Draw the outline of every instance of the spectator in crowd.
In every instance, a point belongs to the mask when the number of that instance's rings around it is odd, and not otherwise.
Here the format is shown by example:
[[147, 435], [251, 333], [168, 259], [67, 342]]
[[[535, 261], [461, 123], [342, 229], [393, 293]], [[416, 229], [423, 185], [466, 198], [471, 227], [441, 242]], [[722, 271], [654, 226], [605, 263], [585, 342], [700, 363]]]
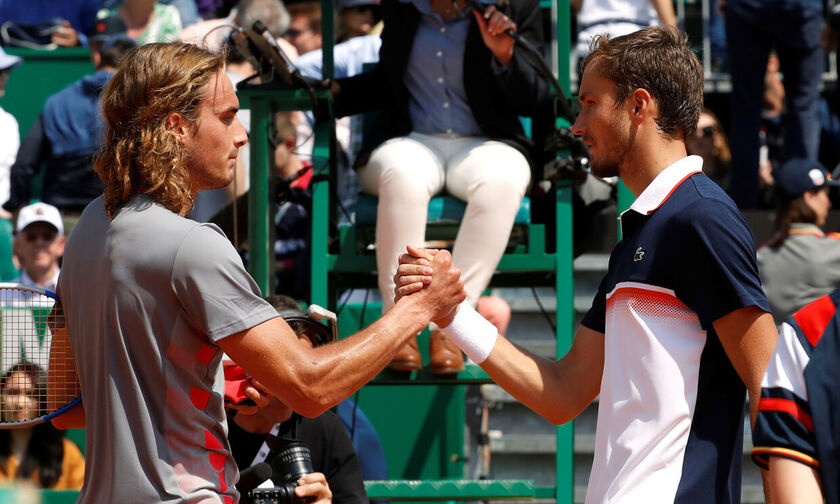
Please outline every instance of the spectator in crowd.
[[699, 118], [695, 135], [687, 139], [686, 146], [688, 154], [703, 157], [703, 172], [717, 183], [725, 190], [729, 191], [729, 169], [731, 157], [726, 135], [717, 116], [710, 109], [703, 109]]
[[840, 313], [837, 309], [840, 302], [840, 288], [813, 301], [793, 314], [781, 327], [778, 342], [761, 384], [761, 401], [752, 438], [753, 443], [752, 458], [760, 467], [769, 471], [768, 483], [765, 487], [767, 501], [776, 504], [840, 504], [840, 458], [837, 416], [840, 409]]
[[289, 14], [281, 0], [240, 0], [226, 17], [206, 20], [184, 29], [179, 35], [179, 39], [183, 41], [196, 44], [214, 52], [224, 46], [233, 31], [239, 28], [251, 28], [255, 21], [259, 20], [266, 26], [267, 30], [290, 59], [294, 60], [297, 56], [297, 51], [294, 46], [281, 37], [288, 28], [290, 20]]
[[732, 124], [730, 131], [730, 142], [732, 153], [732, 197], [741, 209], [755, 209], [759, 203], [759, 169], [761, 116], [764, 105], [766, 69], [771, 48], [778, 55], [786, 96], [784, 118], [784, 160], [792, 158], [817, 159], [820, 138], [818, 110], [819, 96], [824, 54], [820, 47], [820, 38], [823, 25], [822, 0], [727, 0], [725, 5], [727, 42], [732, 89], [731, 98]]
[[[10, 196], [11, 176], [11, 169], [15, 161], [20, 145], [20, 136], [18, 123], [14, 116], [0, 107], [0, 134], [4, 140], [0, 144], [0, 205], [8, 201]], [[0, 206], [0, 280], [7, 281], [17, 275], [17, 268], [13, 261], [13, 231], [12, 214]], [[0, 46], [0, 97], [5, 96], [5, 89], [10, 77], [12, 69], [23, 62], [22, 58], [7, 54]]]
[[[0, 144], [0, 203], [8, 202], [10, 195], [10, 174], [17, 155], [20, 143], [19, 125], [15, 117], [0, 107], [0, 134], [4, 140]], [[22, 64], [23, 60], [19, 56], [9, 55], [0, 46], [0, 97], [5, 96], [5, 89], [10, 77], [12, 69]], [[0, 218], [11, 219], [11, 213], [5, 210], [0, 210]]]
[[337, 42], [342, 42], [355, 37], [369, 35], [376, 24], [380, 19], [379, 9], [381, 0], [338, 0], [335, 5], [338, 12], [337, 35]]
[[606, 34], [617, 36], [628, 34], [645, 27], [662, 24], [676, 27], [676, 18], [672, 0], [571, 0], [572, 7], [578, 11], [577, 18], [577, 27], [578, 31], [576, 51], [579, 58], [583, 58], [588, 54], [592, 40], [596, 35]]
[[289, 26], [283, 37], [296, 48], [298, 54], [302, 55], [308, 52], [322, 48], [321, 19], [322, 14], [320, 1], [304, 0], [303, 1], [287, 2], [287, 7], [291, 18]]
[[[85, 463], [79, 448], [71, 441], [65, 438], [64, 431], [57, 429], [49, 422], [31, 426], [0, 430], [0, 482], [7, 484], [15, 483], [56, 490], [77, 490], [82, 487]], [[0, 379], [0, 399], [6, 422], [20, 422], [41, 416], [46, 407], [45, 376], [43, 370], [35, 364], [23, 360], [9, 368]]]
[[[381, 58], [374, 71], [338, 80], [334, 87], [338, 117], [382, 108], [381, 115], [372, 131], [367, 134], [356, 162], [361, 189], [379, 197], [376, 232], [378, 282], [385, 313], [392, 305], [393, 280], [397, 257], [406, 244], [421, 244], [424, 239], [429, 198], [443, 191], [468, 202], [453, 251], [453, 260], [464, 272], [464, 281], [470, 303], [474, 305], [487, 285], [505, 249], [513, 221], [530, 180], [533, 145], [524, 134], [518, 116], [540, 117], [551, 109], [548, 83], [543, 81], [531, 59], [519, 52], [504, 31], [513, 28], [538, 46], [542, 41], [540, 11], [536, 1], [524, 0], [487, 8], [485, 15], [470, 11], [465, 2], [384, 0], [381, 7], [385, 27], [382, 36]], [[430, 339], [430, 370], [435, 373], [453, 373], [463, 369], [462, 353], [435, 329]], [[422, 367], [416, 341], [412, 339], [391, 364], [394, 369], [410, 370]]]
[[[87, 426], [87, 466], [79, 503], [159, 501], [173, 495], [186, 501], [239, 499], [233, 484], [237, 474], [227, 439], [221, 361], [223, 352], [261, 383], [261, 388], [305, 416], [317, 416], [350, 395], [384, 368], [407, 339], [433, 320], [444, 326], [465, 295], [449, 253], [441, 252], [430, 263], [435, 278], [428, 289], [400, 302], [388, 314], [353, 336], [313, 349], [305, 348], [272, 306], [265, 302], [232, 246], [216, 227], [184, 219], [197, 192], [230, 184], [238, 150], [248, 139], [235, 114], [239, 104], [220, 55], [183, 43], [144, 45], [129, 53], [103, 92], [102, 105], [107, 140], [95, 165], [106, 186], [103, 196], [88, 205], [67, 244], [58, 293], [68, 322], [66, 331], [53, 332], [51, 352], [72, 351], [83, 403], [52, 421], [61, 427]], [[295, 495], [328, 499], [330, 494], [322, 474], [304, 475]], [[266, 398], [251, 386], [244, 391], [259, 406]]]
[[773, 238], [756, 252], [762, 284], [776, 323], [780, 324], [806, 304], [840, 287], [840, 240], [825, 234], [822, 229], [830, 209], [829, 188], [840, 183], [832, 180], [826, 170], [819, 162], [802, 158], [795, 158], [786, 162], [776, 174], [776, 184], [778, 203]]
[[60, 1], [50, 0], [0, 0], [0, 24], [8, 21], [12, 21], [20, 25], [34, 25], [56, 19], [62, 19], [62, 24], [56, 27], [51, 36], [50, 41], [57, 46], [68, 47], [87, 45], [87, 36], [92, 32], [97, 12], [101, 5], [100, 0], [64, 0]]
[[21, 265], [21, 275], [12, 282], [43, 288], [55, 292], [60, 271], [59, 262], [63, 254], [66, 241], [62, 219], [59, 210], [53, 206], [42, 202], [38, 202], [21, 208], [18, 214], [16, 226], [15, 250]]
[[[229, 419], [229, 437], [232, 453], [240, 470], [265, 461], [271, 461], [277, 454], [274, 447], [281, 449], [287, 441], [300, 441], [310, 449], [313, 469], [325, 475], [335, 502], [353, 504], [369, 504], [362, 479], [385, 479], [381, 478], [367, 478], [363, 476], [359, 458], [341, 420], [335, 413], [328, 411], [314, 418], [307, 418], [294, 411], [275, 397], [270, 397], [268, 406], [258, 408], [254, 415], [236, 415]], [[291, 298], [284, 296], [272, 296], [267, 299], [291, 326], [302, 345], [313, 348], [332, 341], [326, 335], [329, 331], [314, 329], [314, 324], [321, 324], [310, 319]]]
[[116, 8], [104, 8], [98, 11], [96, 18], [99, 23], [108, 18], [118, 17], [125, 23], [127, 35], [141, 45], [146, 43], [174, 41], [178, 39], [178, 35], [182, 29], [182, 23], [178, 9], [171, 5], [165, 5], [154, 0], [127, 0]]
[[[102, 89], [112, 76], [124, 54], [137, 44], [119, 31], [125, 29], [118, 18], [104, 20], [97, 25], [90, 40], [91, 56], [96, 69], [95, 73], [85, 76], [48, 98], [42, 112], [25, 137], [11, 171], [11, 195], [3, 208], [14, 212], [35, 197], [58, 208], [63, 212], [68, 235], [86, 204], [101, 194], [104, 186], [93, 169], [92, 158], [101, 143], [102, 120], [99, 111], [99, 97]], [[32, 180], [41, 174], [43, 169], [43, 192], [39, 195], [32, 195]]]

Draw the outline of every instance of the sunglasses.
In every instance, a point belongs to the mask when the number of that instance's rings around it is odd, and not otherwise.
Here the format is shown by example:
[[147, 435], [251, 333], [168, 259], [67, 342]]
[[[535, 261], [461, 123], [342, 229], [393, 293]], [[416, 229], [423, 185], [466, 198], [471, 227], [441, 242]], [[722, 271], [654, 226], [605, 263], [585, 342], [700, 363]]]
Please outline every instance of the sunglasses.
[[312, 30], [311, 28], [303, 29], [305, 30], [290, 28], [284, 33], [283, 37], [287, 39], [295, 39], [302, 34]]
[[38, 232], [34, 231], [23, 231], [22, 234], [23, 237], [26, 242], [32, 243], [39, 239], [48, 242], [52, 242], [57, 236], [57, 231], [52, 231], [47, 230]]

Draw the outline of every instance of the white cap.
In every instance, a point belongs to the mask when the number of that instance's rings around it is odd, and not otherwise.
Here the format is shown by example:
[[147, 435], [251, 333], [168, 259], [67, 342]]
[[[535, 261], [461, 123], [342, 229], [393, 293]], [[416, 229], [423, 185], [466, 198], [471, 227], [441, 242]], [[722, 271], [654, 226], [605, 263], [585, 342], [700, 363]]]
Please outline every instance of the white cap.
[[16, 232], [19, 233], [29, 225], [36, 222], [45, 222], [54, 226], [58, 231], [59, 235], [63, 235], [64, 231], [62, 218], [58, 209], [55, 207], [45, 203], [39, 202], [23, 207], [19, 212], [16, 224]]
[[14, 55], [8, 55], [0, 46], [0, 70], [4, 70], [12, 68], [22, 64], [23, 60], [21, 57]]

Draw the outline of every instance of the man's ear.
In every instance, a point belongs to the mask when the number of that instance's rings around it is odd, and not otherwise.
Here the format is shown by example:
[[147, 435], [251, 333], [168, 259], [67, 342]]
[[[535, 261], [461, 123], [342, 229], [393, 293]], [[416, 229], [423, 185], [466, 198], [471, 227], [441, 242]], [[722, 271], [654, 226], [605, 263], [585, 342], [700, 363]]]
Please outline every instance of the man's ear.
[[178, 112], [171, 112], [167, 117], [166, 124], [174, 133], [179, 143], [183, 144], [188, 128], [188, 123], [184, 117]]
[[63, 235], [58, 238], [57, 244], [58, 250], [57, 257], [61, 257], [63, 256], [67, 238]]
[[633, 92], [629, 98], [630, 105], [632, 106], [633, 112], [633, 117], [640, 122], [645, 118], [655, 116], [659, 110], [650, 94], [646, 89], [638, 88]]

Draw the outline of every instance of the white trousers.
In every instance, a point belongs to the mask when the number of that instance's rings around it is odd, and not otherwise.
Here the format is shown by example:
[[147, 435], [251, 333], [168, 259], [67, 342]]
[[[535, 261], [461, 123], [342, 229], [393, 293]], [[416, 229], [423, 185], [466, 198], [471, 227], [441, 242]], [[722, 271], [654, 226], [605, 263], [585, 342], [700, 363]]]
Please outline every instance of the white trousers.
[[453, 262], [461, 270], [468, 301], [474, 306], [489, 282], [507, 245], [514, 220], [530, 180], [530, 166], [522, 153], [509, 145], [482, 137], [463, 137], [412, 133], [407, 136], [388, 140], [373, 151], [366, 166], [359, 171], [359, 183], [363, 190], [378, 197], [376, 236], [376, 251], [379, 287], [383, 298], [383, 313], [393, 306], [394, 277], [400, 254], [404, 253], [406, 245], [422, 246], [424, 242], [429, 200], [443, 191], [468, 203], [454, 244]]

